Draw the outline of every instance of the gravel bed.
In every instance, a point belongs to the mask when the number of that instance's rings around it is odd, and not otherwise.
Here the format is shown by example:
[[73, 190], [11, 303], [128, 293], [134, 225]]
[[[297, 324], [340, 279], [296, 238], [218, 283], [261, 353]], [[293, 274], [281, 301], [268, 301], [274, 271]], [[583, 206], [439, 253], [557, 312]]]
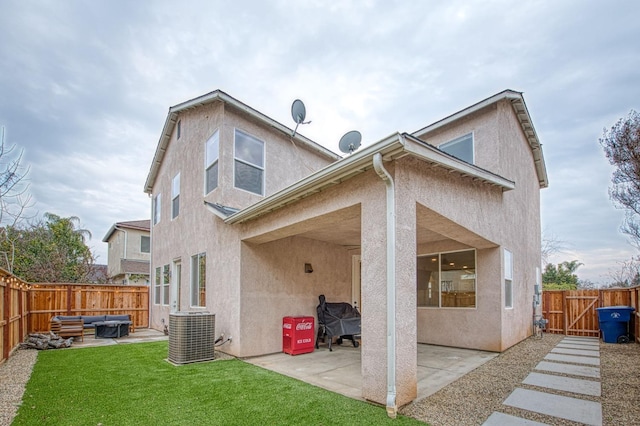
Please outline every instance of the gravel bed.
[[[575, 397], [575, 394], [522, 384], [523, 380], [534, 368], [565, 336], [559, 335], [545, 335], [542, 340], [530, 338], [509, 349], [431, 396], [404, 407], [401, 413], [436, 426], [481, 425], [495, 410], [519, 417], [552, 425], [581, 425], [578, 423], [506, 406], [501, 404], [516, 387]], [[603, 414], [603, 425], [640, 425], [640, 344], [605, 344], [600, 342], [602, 397], [594, 397], [580, 395], [578, 398], [601, 402]]]
[[9, 426], [14, 418], [21, 403], [23, 394], [28, 381], [37, 358], [37, 350], [16, 350], [9, 359], [0, 366], [0, 426]]

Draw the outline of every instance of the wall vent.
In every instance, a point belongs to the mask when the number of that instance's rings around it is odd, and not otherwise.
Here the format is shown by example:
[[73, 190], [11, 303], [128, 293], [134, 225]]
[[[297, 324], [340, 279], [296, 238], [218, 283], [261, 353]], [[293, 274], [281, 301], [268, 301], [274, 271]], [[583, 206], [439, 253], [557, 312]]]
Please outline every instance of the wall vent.
[[214, 360], [215, 332], [215, 314], [211, 314], [207, 312], [179, 312], [170, 314], [169, 321], [169, 351], [168, 360], [175, 364], [183, 364], [210, 360]]

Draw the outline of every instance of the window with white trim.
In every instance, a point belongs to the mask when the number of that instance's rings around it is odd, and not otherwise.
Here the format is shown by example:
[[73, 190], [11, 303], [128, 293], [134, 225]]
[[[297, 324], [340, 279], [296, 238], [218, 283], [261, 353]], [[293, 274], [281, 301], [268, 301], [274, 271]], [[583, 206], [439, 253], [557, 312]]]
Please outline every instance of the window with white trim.
[[180, 205], [180, 173], [177, 173], [172, 180], [172, 219], [174, 219], [179, 215]]
[[206, 253], [201, 253], [196, 255], [192, 256], [191, 261], [191, 306], [196, 307], [206, 307]]
[[154, 296], [154, 304], [159, 305], [161, 302], [161, 267], [156, 267], [155, 270], [155, 275]]
[[212, 136], [205, 142], [205, 195], [217, 188], [218, 184], [218, 170], [219, 148], [219, 133], [217, 129]]
[[417, 307], [447, 307], [470, 308], [476, 307], [476, 251], [475, 249], [462, 251], [437, 253], [417, 257]]
[[168, 264], [163, 266], [163, 287], [162, 291], [163, 295], [163, 299], [162, 304], [164, 305], [168, 305], [169, 303], [170, 287], [170, 267]]
[[158, 193], [153, 199], [152, 205], [153, 215], [153, 224], [155, 225], [159, 223], [161, 218], [161, 193]]
[[150, 237], [148, 236], [141, 236], [141, 244], [140, 249], [141, 253], [150, 253]]
[[469, 134], [462, 136], [448, 142], [439, 145], [438, 148], [443, 151], [459, 159], [471, 164], [474, 164], [474, 149], [473, 134], [469, 132]]
[[264, 142], [237, 129], [235, 131], [234, 156], [234, 187], [241, 189], [260, 195], [264, 195]]
[[508, 250], [504, 248], [504, 286], [505, 304], [505, 308], [513, 308], [513, 257], [512, 253]]

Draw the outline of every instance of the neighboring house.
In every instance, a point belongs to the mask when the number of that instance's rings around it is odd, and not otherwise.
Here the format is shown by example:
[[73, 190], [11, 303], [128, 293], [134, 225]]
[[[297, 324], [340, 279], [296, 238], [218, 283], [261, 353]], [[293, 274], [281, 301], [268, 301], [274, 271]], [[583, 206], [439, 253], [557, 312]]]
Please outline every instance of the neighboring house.
[[395, 408], [416, 398], [417, 342], [501, 352], [532, 334], [534, 286], [540, 280], [540, 189], [548, 185], [541, 147], [521, 93], [506, 90], [415, 132], [393, 134], [342, 158], [223, 92], [218, 90], [170, 108], [144, 189], [152, 198], [152, 281], [151, 326], [160, 330], [171, 311], [208, 311], [216, 314], [216, 333], [234, 337], [222, 349], [240, 358], [282, 351], [282, 317], [314, 314], [320, 293], [331, 302], [346, 301], [356, 305], [362, 312], [362, 397]]
[[150, 220], [135, 220], [115, 223], [106, 234], [102, 241], [108, 243], [108, 278], [111, 283], [133, 285], [149, 285], [150, 251], [151, 246], [150, 235]]

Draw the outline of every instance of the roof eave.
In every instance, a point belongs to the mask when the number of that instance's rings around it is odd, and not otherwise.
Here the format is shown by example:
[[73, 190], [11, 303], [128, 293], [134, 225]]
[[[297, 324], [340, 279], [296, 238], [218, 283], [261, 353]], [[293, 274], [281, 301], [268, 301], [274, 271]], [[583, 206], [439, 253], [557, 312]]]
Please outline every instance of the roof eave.
[[515, 189], [515, 183], [492, 173], [481, 169], [449, 155], [408, 134], [396, 133], [372, 145], [322, 169], [302, 180], [224, 219], [225, 223], [232, 224], [245, 222], [321, 191], [326, 188], [340, 183], [371, 168], [374, 154], [380, 153], [385, 161], [398, 159], [407, 155], [412, 155], [428, 162], [436, 167], [440, 166], [469, 178], [500, 187], [504, 191]]

